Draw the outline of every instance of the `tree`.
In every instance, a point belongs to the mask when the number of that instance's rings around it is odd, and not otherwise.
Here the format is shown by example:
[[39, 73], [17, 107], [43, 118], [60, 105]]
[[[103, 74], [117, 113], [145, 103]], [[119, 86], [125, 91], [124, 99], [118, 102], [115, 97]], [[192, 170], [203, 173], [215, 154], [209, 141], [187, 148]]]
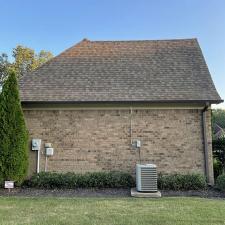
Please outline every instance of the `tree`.
[[34, 50], [20, 45], [17, 46], [17, 47], [13, 49], [13, 56], [15, 60], [13, 67], [20, 78], [22, 76], [27, 72], [29, 72], [34, 70], [46, 62], [53, 57], [52, 53], [47, 51], [41, 50], [39, 54], [36, 54]]
[[13, 49], [12, 56], [15, 59], [11, 63], [8, 61], [8, 57], [6, 53], [2, 53], [0, 57], [0, 86], [6, 78], [9, 71], [15, 71], [19, 79], [21, 77], [27, 72], [33, 71], [53, 57], [53, 53], [43, 50], [42, 50], [38, 53], [37, 53], [32, 49], [24, 46], [18, 45], [17, 47]]
[[18, 87], [17, 78], [14, 72], [10, 72], [7, 79], [4, 83], [2, 92], [0, 95], [0, 181], [9, 180], [14, 180], [18, 184], [20, 184], [26, 176], [28, 167], [28, 132], [26, 128], [25, 122], [21, 105], [19, 96], [19, 92]]
[[217, 176], [221, 174], [222, 172], [225, 173], [225, 138], [219, 138], [221, 139], [213, 140], [212, 144], [213, 152], [213, 156], [215, 160], [216, 158], [214, 165], [214, 174]]
[[52, 58], [53, 58], [53, 54], [51, 52], [43, 50], [42, 49], [38, 55], [38, 61], [37, 59], [38, 63], [38, 66], [40, 66], [48, 61]]
[[0, 56], [0, 85], [4, 83], [2, 82], [6, 79], [8, 72], [8, 68], [10, 67], [10, 63], [9, 63], [7, 54], [3, 53]]
[[33, 70], [37, 66], [33, 65], [35, 64], [35, 55], [34, 50], [29, 48], [18, 45], [17, 47], [13, 49], [13, 56], [15, 60], [15, 61], [13, 64], [13, 68], [14, 68], [16, 73], [20, 76], [23, 76], [25, 72], [28, 72]]

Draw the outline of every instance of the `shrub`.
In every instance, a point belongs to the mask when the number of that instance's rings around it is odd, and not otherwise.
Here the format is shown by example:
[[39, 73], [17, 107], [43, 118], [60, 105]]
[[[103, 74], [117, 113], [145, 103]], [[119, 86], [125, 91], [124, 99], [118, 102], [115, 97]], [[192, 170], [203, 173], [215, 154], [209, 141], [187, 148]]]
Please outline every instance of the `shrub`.
[[95, 172], [82, 174], [68, 173], [57, 173], [45, 172], [41, 172], [41, 173], [33, 175], [30, 180], [24, 181], [24, 186], [40, 188], [46, 188], [50, 189], [55, 188], [71, 188], [69, 189], [76, 188], [120, 188], [131, 187], [135, 185], [134, 178], [130, 174], [122, 172]]
[[[122, 172], [117, 172], [95, 172], [82, 174], [68, 173], [60, 173], [42, 172], [38, 174], [33, 175], [30, 179], [24, 182], [24, 186], [29, 187], [44, 188], [51, 189], [58, 188], [62, 189], [67, 188], [71, 189], [76, 188], [125, 188], [134, 187], [135, 183], [134, 179], [130, 174]], [[204, 176], [200, 174], [188, 174], [184, 175], [180, 174], [175, 174], [171, 175], [159, 175], [158, 181], [158, 185], [159, 189], [170, 190], [200, 190], [206, 188], [206, 181]]]
[[12, 180], [19, 184], [23, 181], [27, 173], [28, 163], [28, 133], [26, 128], [20, 101], [17, 80], [15, 73], [10, 72], [8, 78], [4, 83], [2, 92], [0, 95], [0, 181], [8, 180]]
[[[218, 138], [220, 139], [213, 140], [212, 144], [213, 152], [213, 157], [219, 162], [220, 166], [224, 173], [225, 171], [225, 138]], [[221, 172], [216, 170], [215, 172], [219, 172]], [[220, 175], [222, 173], [218, 174]], [[215, 176], [216, 178], [216, 173]], [[220, 171], [220, 168], [219, 169]]]
[[162, 190], [198, 190], [205, 189], [206, 187], [206, 180], [204, 176], [200, 174], [184, 174], [186, 175], [180, 174], [174, 174], [170, 175], [159, 175], [158, 180], [158, 188]]
[[217, 188], [222, 191], [225, 191], [225, 174], [222, 174], [218, 176], [216, 180], [216, 188]]
[[223, 173], [223, 168], [222, 164], [220, 160], [217, 159], [219, 158], [214, 158], [213, 161], [213, 166], [214, 174], [214, 178], [216, 178], [221, 174]]

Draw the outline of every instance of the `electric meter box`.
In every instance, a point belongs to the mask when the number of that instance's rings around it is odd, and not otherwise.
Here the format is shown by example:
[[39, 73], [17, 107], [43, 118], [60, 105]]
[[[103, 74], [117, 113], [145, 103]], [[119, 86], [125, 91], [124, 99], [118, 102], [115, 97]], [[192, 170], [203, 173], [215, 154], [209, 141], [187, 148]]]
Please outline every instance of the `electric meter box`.
[[141, 147], [141, 141], [140, 140], [136, 140], [136, 147], [139, 148]]
[[41, 147], [41, 139], [32, 139], [32, 150], [35, 151], [40, 151]]
[[46, 148], [46, 156], [53, 156], [54, 152], [54, 149], [52, 148]]
[[139, 140], [133, 140], [132, 146], [134, 147], [132, 148], [141, 148], [141, 141]]

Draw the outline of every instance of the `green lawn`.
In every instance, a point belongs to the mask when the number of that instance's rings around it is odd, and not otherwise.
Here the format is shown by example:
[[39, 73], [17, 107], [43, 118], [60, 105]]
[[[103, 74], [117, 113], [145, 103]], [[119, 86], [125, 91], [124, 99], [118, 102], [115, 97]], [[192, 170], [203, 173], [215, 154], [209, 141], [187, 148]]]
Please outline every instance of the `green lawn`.
[[0, 224], [29, 224], [42, 225], [47, 224], [51, 225], [64, 224], [76, 224], [81, 225], [86, 224], [107, 225], [111, 225], [115, 224], [122, 225], [128, 224], [137, 225], [145, 224], [164, 225], [191, 224], [196, 225], [200, 224], [204, 225], [211, 224], [209, 225], [216, 224], [220, 225], [225, 224], [225, 200], [215, 200], [195, 198], [175, 198], [147, 199], [123, 198], [52, 198], [35, 198], [13, 197], [0, 197]]

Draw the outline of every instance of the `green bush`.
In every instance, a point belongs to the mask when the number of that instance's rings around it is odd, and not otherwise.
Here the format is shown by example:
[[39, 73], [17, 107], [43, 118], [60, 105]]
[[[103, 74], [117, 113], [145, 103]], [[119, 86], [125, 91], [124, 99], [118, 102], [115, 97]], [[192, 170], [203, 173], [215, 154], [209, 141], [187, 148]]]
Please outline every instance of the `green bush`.
[[41, 172], [41, 173], [33, 175], [31, 179], [24, 182], [24, 186], [40, 188], [46, 188], [50, 189], [55, 188], [70, 188], [68, 189], [77, 188], [122, 188], [135, 186], [134, 178], [130, 174], [122, 172], [95, 172], [82, 174], [68, 173], [59, 173]]
[[[44, 188], [51, 189], [57, 188], [62, 189], [85, 188], [125, 188], [134, 187], [135, 183], [134, 179], [130, 174], [122, 172], [95, 172], [82, 174], [68, 173], [61, 173], [41, 172], [41, 173], [33, 175], [29, 180], [25, 181], [23, 186], [26, 187]], [[200, 174], [188, 174], [184, 175], [180, 174], [173, 174], [171, 175], [159, 175], [158, 180], [158, 188], [162, 190], [201, 190], [206, 188], [206, 181], [204, 176]]]
[[223, 173], [223, 167], [221, 162], [218, 158], [214, 158], [213, 161], [213, 166], [214, 174], [214, 178], [216, 178], [221, 174]]
[[222, 191], [225, 191], [225, 174], [222, 174], [218, 176], [216, 180], [216, 188], [217, 188]]
[[225, 172], [225, 138], [218, 138], [220, 139], [213, 140], [212, 144], [213, 152], [213, 157], [216, 161], [214, 163], [214, 175], [215, 179], [216, 177], [224, 172]]
[[2, 92], [0, 95], [0, 177], [1, 185], [3, 180], [12, 180], [16, 182], [16, 184], [20, 184], [26, 176], [27, 172], [28, 164], [28, 133], [26, 127], [20, 100], [18, 87], [17, 80], [15, 73], [11, 72], [7, 79], [4, 83]]
[[206, 187], [206, 180], [204, 176], [200, 174], [184, 174], [186, 175], [180, 174], [174, 174], [170, 175], [159, 175], [158, 180], [158, 188], [162, 190], [198, 190], [205, 189]]

